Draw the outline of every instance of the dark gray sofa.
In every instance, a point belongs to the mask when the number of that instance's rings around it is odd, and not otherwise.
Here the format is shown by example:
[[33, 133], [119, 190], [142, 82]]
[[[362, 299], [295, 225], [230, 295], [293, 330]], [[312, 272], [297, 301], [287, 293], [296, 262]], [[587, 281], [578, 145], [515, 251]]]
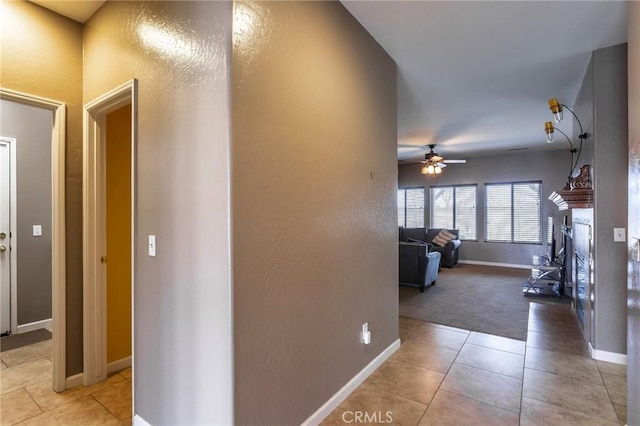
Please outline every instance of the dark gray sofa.
[[441, 254], [435, 251], [429, 251], [429, 244], [423, 243], [403, 242], [399, 242], [399, 282], [402, 284], [408, 284], [417, 285], [421, 292], [424, 292], [425, 286], [430, 284], [435, 285], [440, 267], [440, 262]]
[[[399, 227], [399, 240], [404, 242], [421, 241], [431, 244], [431, 250], [439, 252], [441, 255], [440, 265], [444, 267], [450, 268], [458, 263], [458, 253], [461, 241], [457, 239], [450, 241], [443, 247], [433, 244], [432, 242], [436, 235], [440, 232], [442, 228], [433, 228], [429, 229], [423, 228], [405, 228]], [[448, 229], [448, 231], [456, 235], [460, 235], [458, 230]]]

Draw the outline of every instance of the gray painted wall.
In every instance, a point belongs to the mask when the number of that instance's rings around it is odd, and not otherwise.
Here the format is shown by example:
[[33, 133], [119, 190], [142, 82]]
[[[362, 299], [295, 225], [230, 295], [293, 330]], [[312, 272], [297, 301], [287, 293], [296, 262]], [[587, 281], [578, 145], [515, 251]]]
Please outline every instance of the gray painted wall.
[[[627, 248], [625, 243], [613, 241], [613, 228], [618, 227], [625, 228], [627, 223], [627, 200], [624, 196], [627, 191], [628, 134], [627, 117], [627, 76], [626, 43], [594, 51], [575, 105], [575, 111], [589, 137], [585, 143], [580, 163], [592, 165], [592, 174], [594, 185], [594, 280], [595, 294], [591, 344], [596, 349], [623, 354], [627, 354], [626, 345], [626, 258]], [[574, 135], [580, 131], [574, 122]]]
[[[477, 184], [477, 221], [478, 241], [464, 241], [460, 249], [460, 260], [502, 263], [521, 265], [531, 265], [533, 255], [539, 255], [547, 252], [546, 241], [547, 217], [553, 216], [556, 229], [557, 248], [560, 249], [560, 227], [563, 216], [569, 214], [567, 211], [559, 212], [556, 206], [546, 198], [554, 191], [563, 188], [567, 181], [570, 160], [569, 147], [561, 145], [562, 140], [554, 141], [561, 150], [476, 158], [468, 159], [466, 164], [450, 164], [439, 177], [434, 178], [421, 174], [421, 164], [403, 165], [398, 167], [399, 179], [399, 187], [425, 187], [425, 225], [429, 228], [430, 220], [429, 187], [435, 185]], [[543, 244], [525, 244], [491, 243], [484, 241], [484, 183], [524, 181], [535, 181], [542, 180], [542, 195], [543, 203], [542, 210]], [[542, 130], [539, 143], [546, 145]]]
[[[51, 318], [52, 312], [52, 278], [51, 227], [52, 223], [51, 202], [51, 141], [53, 116], [51, 111], [2, 99], [0, 103], [0, 135], [16, 139], [17, 159], [17, 244], [18, 251], [17, 272], [17, 312], [18, 326]], [[32, 225], [42, 225], [42, 237], [32, 237]]]
[[[133, 78], [140, 80], [138, 96], [136, 230], [135, 274], [134, 375], [135, 413], [152, 425], [233, 424], [233, 370], [231, 305], [229, 124], [230, 120], [229, 69], [232, 17], [232, 3], [227, 2], [107, 2], [84, 26], [84, 103]], [[146, 242], [149, 234], [157, 235], [157, 258], [148, 257]], [[181, 43], [167, 43], [168, 36], [177, 38]]]
[[[235, 386], [236, 423], [240, 425], [300, 425], [392, 343], [398, 339], [398, 262], [396, 200], [397, 175], [396, 64], [339, 2], [254, 2], [235, 4], [254, 16], [251, 33], [234, 34], [232, 72], [232, 189]], [[368, 321], [373, 341], [367, 346], [360, 341], [361, 325]]]
[[623, 44], [598, 50], [593, 53], [594, 63], [594, 93], [595, 201], [594, 220], [595, 224], [596, 258], [596, 302], [596, 335], [595, 348], [602, 350], [626, 354], [626, 280], [626, 260], [627, 248], [625, 242], [613, 242], [613, 229], [617, 227], [626, 228], [627, 222], [627, 179], [626, 166], [628, 162], [627, 87], [627, 45]]

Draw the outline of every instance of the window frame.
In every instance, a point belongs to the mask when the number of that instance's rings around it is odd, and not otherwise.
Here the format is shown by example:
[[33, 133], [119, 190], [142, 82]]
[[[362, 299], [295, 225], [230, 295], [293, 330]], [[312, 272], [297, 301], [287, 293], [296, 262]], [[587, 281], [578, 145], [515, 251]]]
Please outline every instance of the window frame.
[[[425, 227], [425, 186], [412, 186], [410, 187], [397, 187], [397, 193], [400, 191], [404, 191], [404, 224], [400, 226], [400, 219], [398, 216], [398, 226], [407, 229], [407, 190], [411, 190], [422, 189], [422, 225], [417, 228]], [[396, 201], [396, 212], [398, 212], [399, 206], [399, 197]]]
[[[500, 182], [484, 183], [484, 234], [484, 243], [491, 243], [516, 244], [539, 245], [543, 245], [546, 236], [543, 233], [542, 212], [543, 214], [543, 200], [542, 196], [543, 188], [543, 180], [529, 180], [527, 181], [514, 181]], [[518, 185], [520, 184], [538, 184], [539, 203], [538, 208], [539, 238], [538, 242], [522, 241], [514, 241], [515, 228], [514, 227], [514, 185]], [[488, 206], [487, 187], [492, 186], [498, 186], [501, 185], [511, 185], [511, 211], [510, 215], [511, 223], [511, 241], [507, 241], [491, 240], [487, 238], [488, 228]]]
[[453, 203], [452, 201], [453, 213], [453, 229], [458, 229], [457, 225], [456, 202], [456, 188], [461, 187], [473, 187], [475, 190], [475, 238], [471, 239], [459, 237], [461, 241], [478, 242], [478, 193], [477, 189], [478, 185], [477, 183], [471, 183], [469, 184], [439, 185], [433, 185], [429, 187], [429, 197], [430, 207], [429, 211], [430, 215], [430, 228], [434, 228], [433, 221], [434, 216], [433, 211], [435, 203], [433, 202], [432, 193], [432, 189], [437, 188], [453, 188]]

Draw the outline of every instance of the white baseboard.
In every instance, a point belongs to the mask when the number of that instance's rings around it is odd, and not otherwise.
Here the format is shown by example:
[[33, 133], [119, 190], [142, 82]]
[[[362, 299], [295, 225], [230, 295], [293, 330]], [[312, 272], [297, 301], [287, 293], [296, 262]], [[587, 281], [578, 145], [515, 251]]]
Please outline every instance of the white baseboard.
[[627, 365], [627, 354], [622, 354], [600, 350], [593, 348], [590, 341], [588, 347], [591, 357], [594, 359], [622, 365]]
[[52, 319], [50, 318], [48, 319], [42, 320], [17, 326], [16, 334], [24, 333], [48, 327], [52, 327], [53, 323]]
[[151, 424], [145, 421], [143, 418], [136, 414], [133, 419], [133, 426], [151, 426]]
[[488, 266], [502, 267], [522, 269], [531, 269], [533, 265], [527, 264], [529, 265], [517, 264], [502, 263], [492, 262], [479, 261], [469, 260], [459, 260], [458, 263], [463, 264], [481, 265]]
[[107, 364], [107, 374], [109, 374], [122, 370], [131, 366], [131, 356], [118, 360]]
[[[127, 368], [131, 366], [131, 358], [130, 356], [111, 363], [107, 364], [107, 375], [121, 370]], [[83, 384], [83, 373], [80, 373], [66, 378], [66, 389], [70, 389]]]
[[314, 426], [318, 425], [343, 401], [363, 382], [385, 361], [396, 351], [400, 348], [400, 340], [398, 339], [390, 345], [375, 358], [355, 376], [306, 420], [301, 424], [304, 426]]
[[82, 385], [83, 375], [83, 373], [80, 373], [73, 376], [67, 377], [66, 380], [66, 388], [67, 390], [73, 388], [77, 386]]

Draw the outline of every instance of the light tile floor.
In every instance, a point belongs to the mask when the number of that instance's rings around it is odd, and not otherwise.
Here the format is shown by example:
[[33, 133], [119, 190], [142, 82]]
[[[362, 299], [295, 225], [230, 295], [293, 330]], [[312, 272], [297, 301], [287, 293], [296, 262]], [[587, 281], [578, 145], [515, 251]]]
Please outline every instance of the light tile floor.
[[131, 425], [131, 370], [127, 369], [111, 375], [106, 381], [89, 387], [79, 386], [58, 394], [52, 390], [51, 340], [0, 353], [0, 426], [17, 425], [49, 425], [53, 426], [92, 425]]
[[626, 366], [591, 360], [577, 319], [568, 306], [531, 302], [530, 307], [527, 342], [519, 341], [400, 317], [401, 348], [348, 397], [322, 424], [327, 426], [360, 423], [389, 423], [405, 425], [453, 425], [457, 426], [512, 425], [568, 426], [579, 425], [607, 426], [626, 424]]
[[[567, 306], [537, 303], [530, 303], [528, 340], [524, 342], [405, 318], [400, 318], [400, 336], [403, 346], [345, 400], [322, 424], [327, 425], [353, 424], [358, 413], [369, 416], [369, 423], [391, 423], [401, 425], [497, 425], [584, 425], [603, 426], [624, 424], [626, 419], [626, 370], [624, 366], [594, 360], [590, 358], [576, 318]], [[2, 353], [0, 367], [0, 425], [131, 425], [131, 370], [127, 369], [112, 375], [104, 382], [88, 387], [81, 386], [56, 394], [51, 388], [51, 340]]]

